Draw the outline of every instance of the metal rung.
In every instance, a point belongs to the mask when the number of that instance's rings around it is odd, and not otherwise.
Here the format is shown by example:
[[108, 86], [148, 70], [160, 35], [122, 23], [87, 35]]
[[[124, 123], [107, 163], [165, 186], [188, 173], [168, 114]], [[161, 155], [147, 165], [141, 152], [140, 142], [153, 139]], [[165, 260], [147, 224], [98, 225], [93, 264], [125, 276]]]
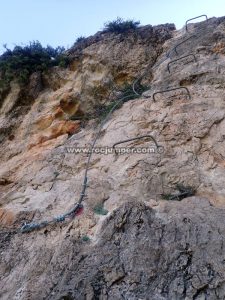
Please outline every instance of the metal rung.
[[185, 87], [177, 87], [179, 88], [174, 88], [161, 91], [155, 92], [153, 95], [153, 100], [155, 103], [155, 95], [157, 94], [164, 93], [175, 90], [184, 89], [185, 89], [188, 95], [189, 99], [191, 99], [191, 96], [189, 90]]
[[179, 46], [189, 40], [195, 37], [198, 37], [195, 35], [193, 35], [189, 37], [176, 45], [171, 51], [172, 52], [174, 50], [176, 54], [177, 55], [178, 55], [177, 48]]
[[144, 138], [148, 138], [152, 139], [158, 149], [160, 147], [153, 136], [149, 135], [143, 135], [145, 136], [141, 136], [134, 138], [128, 139], [115, 143], [112, 147], [114, 150], [115, 148], [115, 146], [123, 143], [129, 142], [135, 140], [143, 139]]
[[195, 62], [197, 62], [196, 56], [193, 54], [188, 54], [190, 55], [183, 56], [179, 58], [168, 63], [167, 66], [168, 71], [170, 74], [170, 66], [169, 68], [170, 64], [171, 64], [182, 59], [190, 56], [194, 57]]
[[187, 25], [189, 21], [202, 17], [206, 17], [207, 22], [208, 20], [208, 19], [207, 15], [203, 14], [205, 15], [201, 15], [190, 19], [186, 21], [186, 31], [188, 31], [188, 26]]

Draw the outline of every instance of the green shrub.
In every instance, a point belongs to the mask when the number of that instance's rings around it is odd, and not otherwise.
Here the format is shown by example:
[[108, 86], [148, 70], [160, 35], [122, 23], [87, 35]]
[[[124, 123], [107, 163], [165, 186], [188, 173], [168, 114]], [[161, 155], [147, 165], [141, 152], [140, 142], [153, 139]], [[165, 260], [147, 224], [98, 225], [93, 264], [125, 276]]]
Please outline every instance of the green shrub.
[[77, 38], [75, 43], [79, 43], [85, 40], [86, 38], [83, 36], [81, 36]]
[[[123, 98], [127, 97], [127, 101], [125, 98], [124, 102], [134, 99], [138, 98], [139, 96], [133, 90], [133, 84], [127, 84], [120, 90], [120, 94], [118, 98]], [[135, 86], [135, 91], [139, 94], [141, 95], [144, 91], [148, 90], [149, 88], [146, 86], [141, 85], [138, 81]]]
[[87, 242], [91, 241], [90, 240], [90, 238], [86, 235], [82, 237], [82, 241]]
[[0, 85], [2, 86], [7, 85], [13, 80], [17, 80], [18, 83], [23, 84], [27, 83], [31, 74], [37, 71], [41, 71], [42, 72], [47, 70], [51, 67], [56, 66], [66, 67], [69, 63], [69, 59], [65, 56], [64, 51], [65, 51], [64, 47], [60, 47], [54, 48], [50, 46], [44, 47], [37, 41], [35, 41], [24, 47], [20, 46], [15, 46], [13, 50], [8, 49], [5, 44], [6, 51], [0, 56], [0, 72], [1, 76]]
[[115, 100], [111, 101], [108, 103], [97, 105], [95, 107], [95, 115], [100, 121], [104, 120], [112, 109], [120, 99], [124, 98], [122, 102], [117, 105], [115, 109], [118, 109], [122, 107], [123, 103], [136, 98], [139, 96], [134, 93], [131, 85], [127, 85], [119, 91], [119, 95]]
[[99, 215], [107, 215], [108, 213], [108, 212], [105, 208], [104, 210], [104, 205], [102, 204], [97, 204], [94, 208], [94, 212]]
[[[131, 100], [135, 99], [139, 97], [139, 95], [135, 94], [133, 90], [133, 86], [131, 84], [127, 84], [119, 91], [119, 95], [113, 100], [108, 103], [95, 105], [94, 109], [94, 113], [92, 116], [92, 118], [97, 118], [99, 121], [100, 122], [106, 118], [109, 113], [116, 104], [120, 99], [124, 99], [116, 106], [115, 110], [121, 108], [123, 104], [124, 103]], [[148, 89], [148, 88], [137, 83], [136, 87], [135, 85], [135, 90], [139, 93], [141, 94], [143, 92]]]
[[118, 17], [116, 20], [109, 22], [106, 23], [105, 22], [103, 31], [105, 32], [120, 33], [124, 33], [128, 31], [137, 29], [140, 24], [140, 22], [138, 21], [130, 20], [126, 20], [126, 21], [121, 18]]

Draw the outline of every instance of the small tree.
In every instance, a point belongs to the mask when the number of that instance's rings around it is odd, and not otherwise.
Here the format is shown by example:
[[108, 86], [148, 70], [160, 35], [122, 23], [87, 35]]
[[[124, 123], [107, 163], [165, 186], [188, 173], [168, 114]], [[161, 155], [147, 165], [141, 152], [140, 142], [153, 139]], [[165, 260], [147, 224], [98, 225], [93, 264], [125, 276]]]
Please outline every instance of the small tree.
[[13, 50], [8, 49], [6, 45], [4, 45], [6, 51], [0, 56], [0, 85], [7, 85], [13, 80], [17, 80], [21, 84], [26, 84], [31, 74], [37, 71], [45, 71], [49, 68], [58, 65], [62, 67], [66, 67], [68, 65], [69, 61], [68, 57], [64, 54], [65, 48], [61, 47], [54, 48], [50, 46], [44, 47], [37, 41], [33, 41], [28, 45], [23, 47], [21, 46], [15, 46]]
[[75, 43], [79, 43], [85, 40], [86, 38], [83, 36], [81, 36], [77, 38]]
[[140, 22], [138, 21], [130, 20], [126, 20], [126, 21], [121, 18], [117, 17], [117, 19], [113, 21], [105, 23], [104, 26], [105, 26], [103, 31], [105, 32], [120, 33], [124, 33], [128, 31], [137, 29], [140, 24]]

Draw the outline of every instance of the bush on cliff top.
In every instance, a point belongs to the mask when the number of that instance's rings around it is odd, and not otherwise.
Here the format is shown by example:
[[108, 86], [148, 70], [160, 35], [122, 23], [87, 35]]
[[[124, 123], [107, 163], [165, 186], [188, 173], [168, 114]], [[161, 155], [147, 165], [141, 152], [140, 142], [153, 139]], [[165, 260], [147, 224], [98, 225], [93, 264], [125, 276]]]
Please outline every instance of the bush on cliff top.
[[86, 39], [87, 38], [83, 36], [79, 36], [76, 40], [75, 43], [79, 43], [85, 41]]
[[31, 74], [37, 71], [46, 71], [49, 67], [57, 66], [66, 67], [69, 62], [67, 57], [63, 54], [65, 50], [64, 47], [60, 47], [54, 48], [50, 46], [43, 47], [39, 41], [35, 41], [24, 47], [20, 46], [15, 46], [13, 50], [8, 49], [6, 45], [4, 46], [6, 50], [0, 57], [0, 87], [7, 85], [11, 82], [9, 81], [15, 80], [21, 84], [26, 84], [28, 81]]
[[138, 21], [130, 20], [126, 20], [126, 21], [121, 18], [118, 17], [116, 20], [109, 22], [105, 23], [104, 26], [105, 26], [103, 31], [105, 32], [120, 33], [124, 33], [130, 30], [134, 30], [137, 29], [140, 24], [140, 22]]

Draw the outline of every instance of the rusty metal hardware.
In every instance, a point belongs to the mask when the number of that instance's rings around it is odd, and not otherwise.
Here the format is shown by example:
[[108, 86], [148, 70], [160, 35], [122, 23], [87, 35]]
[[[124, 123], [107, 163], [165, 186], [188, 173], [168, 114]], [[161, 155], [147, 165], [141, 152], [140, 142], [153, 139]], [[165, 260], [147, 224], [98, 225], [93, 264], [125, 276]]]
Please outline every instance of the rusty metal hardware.
[[185, 24], [186, 28], [185, 26], [186, 30], [187, 33], [188, 30], [188, 26], [187, 26], [189, 21], [194, 20], [201, 17], [206, 17], [206, 20], [208, 20], [208, 19], [207, 15], [203, 14], [203, 15], [198, 16], [190, 19], [186, 21], [186, 26]]
[[155, 92], [153, 95], [153, 99], [154, 103], [156, 99], [155, 98], [156, 93], [157, 94], [164, 93], [175, 90], [184, 89], [185, 89], [190, 100], [191, 98], [191, 96], [189, 90], [185, 87], [177, 87], [179, 88], [174, 88], [161, 91]]
[[171, 64], [180, 60], [184, 58], [192, 56], [194, 58], [195, 62], [197, 61], [196, 56], [193, 54], [188, 54], [190, 55], [183, 56], [175, 60], [169, 62], [167, 65], [168, 72], [170, 73], [170, 64]]

